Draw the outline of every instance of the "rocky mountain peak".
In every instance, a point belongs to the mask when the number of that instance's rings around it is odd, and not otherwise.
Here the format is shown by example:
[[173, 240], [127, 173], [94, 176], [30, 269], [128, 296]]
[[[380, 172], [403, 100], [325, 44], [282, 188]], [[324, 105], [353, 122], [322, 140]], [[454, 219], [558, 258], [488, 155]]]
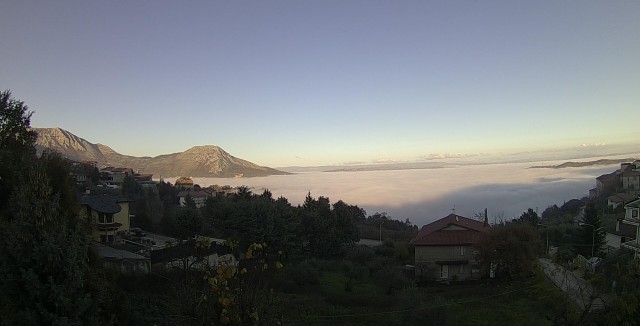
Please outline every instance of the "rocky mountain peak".
[[166, 177], [179, 176], [206, 177], [262, 176], [288, 173], [257, 165], [248, 161], [237, 158], [228, 153], [218, 146], [212, 145], [195, 146], [183, 152], [150, 157], [134, 157], [120, 154], [105, 144], [93, 144], [65, 130], [58, 128], [33, 128], [38, 134], [37, 147], [40, 152], [46, 149], [56, 151], [73, 160], [80, 161], [88, 160], [97, 161], [100, 166], [110, 166], [125, 167]]

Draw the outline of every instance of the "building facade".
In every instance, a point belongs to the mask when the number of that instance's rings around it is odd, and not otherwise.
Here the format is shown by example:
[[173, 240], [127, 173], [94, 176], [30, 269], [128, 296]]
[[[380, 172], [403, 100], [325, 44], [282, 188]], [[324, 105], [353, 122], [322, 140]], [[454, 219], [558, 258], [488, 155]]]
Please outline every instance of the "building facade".
[[416, 276], [432, 279], [457, 280], [475, 279], [481, 276], [476, 256], [476, 252], [473, 246], [480, 240], [482, 234], [489, 232], [490, 228], [486, 219], [482, 222], [453, 214], [421, 227], [420, 233], [410, 242], [415, 248], [415, 260]]

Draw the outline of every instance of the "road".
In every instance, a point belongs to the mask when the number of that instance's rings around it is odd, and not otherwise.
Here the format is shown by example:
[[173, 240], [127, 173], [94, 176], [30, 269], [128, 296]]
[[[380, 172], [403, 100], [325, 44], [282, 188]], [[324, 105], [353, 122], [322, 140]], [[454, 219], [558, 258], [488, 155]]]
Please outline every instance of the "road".
[[546, 258], [540, 258], [539, 261], [549, 279], [559, 288], [563, 291], [584, 311], [585, 309], [596, 310], [605, 308], [607, 299], [602, 296], [592, 285], [575, 273], [570, 271]]

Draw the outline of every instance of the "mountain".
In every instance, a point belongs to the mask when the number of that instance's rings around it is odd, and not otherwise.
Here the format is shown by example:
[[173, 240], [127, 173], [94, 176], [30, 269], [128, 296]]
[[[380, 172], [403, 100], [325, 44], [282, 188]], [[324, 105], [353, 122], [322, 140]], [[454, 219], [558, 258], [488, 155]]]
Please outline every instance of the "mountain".
[[150, 157], [139, 157], [123, 155], [102, 144], [93, 144], [65, 130], [58, 128], [33, 128], [38, 134], [36, 148], [39, 153], [46, 149], [55, 151], [70, 159], [78, 161], [97, 161], [99, 166], [127, 167], [147, 173], [152, 173], [157, 176], [168, 177], [184, 176], [195, 177], [232, 177], [241, 175], [245, 177], [251, 177], [289, 174], [272, 168], [260, 166], [248, 161], [234, 157], [219, 147], [211, 145], [193, 147], [183, 152]]
[[593, 161], [579, 162], [568, 161], [558, 165], [538, 166], [532, 166], [529, 168], [550, 168], [557, 169], [566, 168], [581, 167], [594, 166], [609, 165], [618, 164], [626, 162], [634, 162], [637, 158], [624, 158], [622, 159], [601, 159]]

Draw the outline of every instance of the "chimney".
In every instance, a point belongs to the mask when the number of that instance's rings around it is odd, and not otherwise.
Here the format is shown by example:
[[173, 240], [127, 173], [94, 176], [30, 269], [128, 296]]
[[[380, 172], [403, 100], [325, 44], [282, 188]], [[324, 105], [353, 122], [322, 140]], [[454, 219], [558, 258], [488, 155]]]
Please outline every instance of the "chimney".
[[487, 227], [489, 226], [488, 219], [487, 208], [485, 208], [484, 211], [484, 221], [483, 226]]
[[459, 221], [459, 219], [458, 215], [454, 215], [457, 222]]

